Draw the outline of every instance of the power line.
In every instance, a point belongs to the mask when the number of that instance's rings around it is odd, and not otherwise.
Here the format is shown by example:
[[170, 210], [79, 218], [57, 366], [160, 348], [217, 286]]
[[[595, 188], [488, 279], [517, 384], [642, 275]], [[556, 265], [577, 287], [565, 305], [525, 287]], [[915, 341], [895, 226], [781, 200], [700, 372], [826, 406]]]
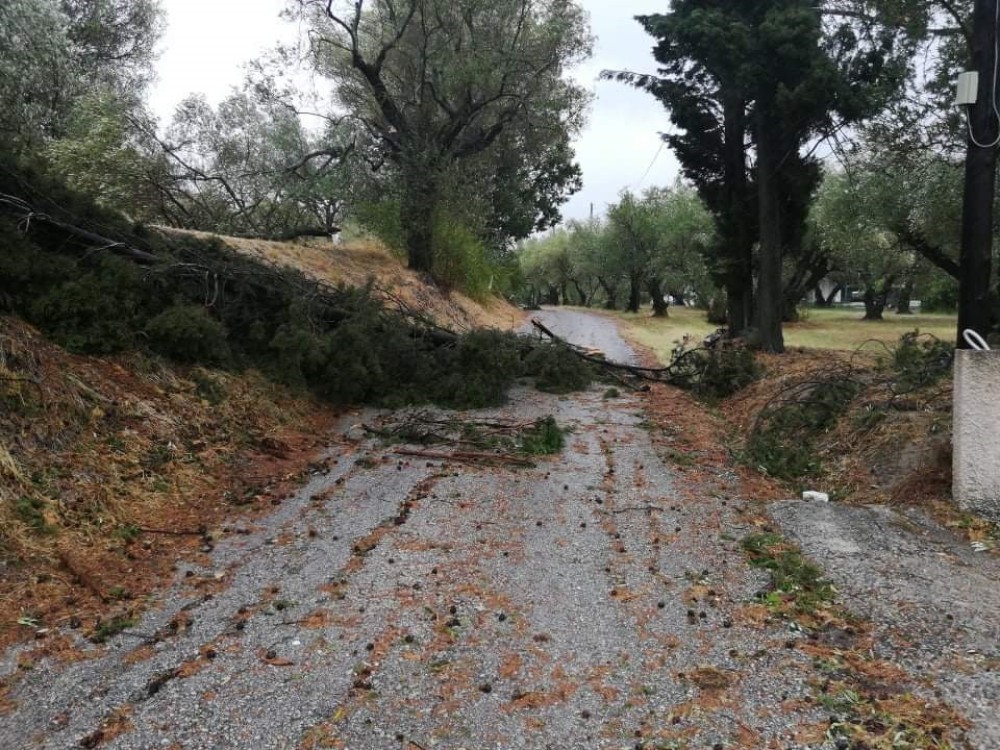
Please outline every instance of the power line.
[[665, 142], [661, 141], [660, 145], [652, 160], [644, 173], [637, 183], [634, 183], [629, 187], [636, 188], [640, 187], [647, 177], [661, 154], [665, 146]]

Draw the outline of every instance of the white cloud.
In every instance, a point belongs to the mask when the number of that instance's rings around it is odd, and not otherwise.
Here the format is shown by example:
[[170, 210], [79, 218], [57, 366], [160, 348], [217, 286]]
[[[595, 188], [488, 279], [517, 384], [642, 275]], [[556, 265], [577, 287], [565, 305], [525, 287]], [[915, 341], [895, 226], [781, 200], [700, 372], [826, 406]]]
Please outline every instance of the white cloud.
[[279, 14], [286, 4], [284, 0], [163, 0], [162, 4], [167, 14], [167, 28], [160, 45], [161, 54], [157, 64], [157, 80], [152, 91], [151, 106], [161, 122], [169, 121], [177, 104], [189, 94], [204, 93], [212, 103], [217, 103], [243, 82], [243, 65], [279, 42], [294, 39], [296, 32], [294, 26], [280, 19]]

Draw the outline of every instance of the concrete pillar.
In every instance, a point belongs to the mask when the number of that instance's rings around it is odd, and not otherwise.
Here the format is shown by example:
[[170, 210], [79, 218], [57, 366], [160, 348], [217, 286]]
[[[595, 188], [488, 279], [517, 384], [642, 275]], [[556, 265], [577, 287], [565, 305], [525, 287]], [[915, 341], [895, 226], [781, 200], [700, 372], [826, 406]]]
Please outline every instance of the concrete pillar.
[[954, 424], [953, 435], [954, 457], [954, 500], [960, 508], [1000, 523], [1000, 351], [957, 350], [956, 355], [954, 389]]

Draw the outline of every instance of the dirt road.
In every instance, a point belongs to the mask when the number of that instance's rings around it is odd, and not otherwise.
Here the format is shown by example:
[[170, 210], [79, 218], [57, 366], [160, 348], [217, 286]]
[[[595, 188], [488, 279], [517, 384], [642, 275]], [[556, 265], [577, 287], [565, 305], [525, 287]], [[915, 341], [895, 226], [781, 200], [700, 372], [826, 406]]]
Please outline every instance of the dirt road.
[[[399, 415], [352, 414], [332, 441], [329, 465], [267, 520], [254, 526], [234, 524], [212, 551], [180, 565], [176, 584], [155, 602], [146, 616], [103, 646], [85, 645], [87, 659], [66, 664], [47, 659], [24, 668], [24, 648], [0, 660], [0, 674], [18, 673], [0, 721], [0, 748], [347, 748], [369, 750], [600, 748], [835, 748], [828, 707], [815, 698], [819, 672], [806, 635], [753, 602], [769, 578], [748, 566], [738, 541], [754, 529], [752, 503], [731, 490], [727, 477], [693, 483], [678, 477], [658, 453], [638, 399], [594, 390], [562, 398], [518, 389], [508, 407], [474, 416], [530, 420], [549, 414], [571, 431], [562, 455], [538, 460], [535, 468], [487, 467], [396, 455], [396, 448], [363, 438], [358, 422], [399, 419]], [[595, 315], [546, 313], [546, 324], [560, 332], [589, 330], [582, 342], [621, 355], [613, 325]]]

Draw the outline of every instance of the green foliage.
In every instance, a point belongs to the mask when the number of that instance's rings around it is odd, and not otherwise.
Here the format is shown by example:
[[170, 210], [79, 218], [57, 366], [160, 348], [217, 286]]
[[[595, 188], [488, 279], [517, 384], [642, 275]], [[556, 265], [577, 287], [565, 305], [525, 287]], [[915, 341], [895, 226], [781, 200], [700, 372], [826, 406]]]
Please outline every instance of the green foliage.
[[133, 542], [139, 538], [142, 532], [140, 528], [133, 524], [124, 524], [118, 526], [114, 532], [117, 537], [127, 544]]
[[759, 416], [757, 423], [746, 444], [746, 458], [755, 468], [777, 478], [791, 480], [819, 472], [821, 468], [815, 452], [815, 438], [834, 426], [860, 388], [858, 383], [845, 377], [811, 383], [808, 388], [785, 400], [772, 402]]
[[[18, 225], [0, 220], [0, 243], [8, 250], [0, 255], [0, 302], [72, 350], [102, 355], [134, 348], [192, 365], [255, 368], [276, 379], [308, 390], [339, 404], [375, 403], [391, 406], [432, 401], [451, 406], [478, 407], [502, 404], [513, 381], [527, 374], [538, 378], [541, 386], [561, 392], [586, 387], [592, 376], [587, 365], [566, 350], [543, 344], [530, 357], [525, 354], [534, 347], [513, 334], [479, 330], [450, 340], [382, 307], [369, 290], [322, 286], [295, 271], [265, 267], [213, 240], [151, 232], [131, 233], [120, 219], [107, 215], [60, 186], [24, 172], [8, 187], [0, 171], [0, 189], [29, 195], [43, 190], [56, 201], [80, 212], [67, 217], [156, 255], [165, 262], [143, 269], [128, 259], [80, 246], [70, 237], [38, 221], [26, 236]], [[199, 396], [214, 404], [225, 398], [225, 389], [210, 375], [194, 367], [190, 375]], [[171, 459], [170, 455], [157, 453], [146, 458], [152, 469]]]
[[553, 416], [549, 415], [535, 422], [531, 428], [521, 434], [521, 452], [531, 455], [553, 455], [561, 452], [565, 444], [564, 433], [563, 429], [559, 427]]
[[209, 373], [196, 367], [189, 375], [190, 379], [195, 383], [196, 389], [196, 393], [199, 398], [213, 405], [218, 405], [225, 401], [227, 395], [225, 387], [220, 381]]
[[589, 54], [591, 43], [583, 10], [574, 2], [523, 3], [519, 0], [428, 0], [413, 5], [410, 13], [383, 12], [366, 4], [327, 4], [325, 9], [302, 3], [298, 15], [307, 33], [305, 48], [309, 64], [330, 81], [341, 109], [368, 127], [359, 137], [370, 160], [386, 162], [378, 177], [385, 188], [398, 190], [402, 234], [411, 268], [425, 273], [449, 273], [452, 285], [466, 265], [460, 255], [439, 262], [433, 239], [439, 206], [453, 202], [478, 203], [470, 212], [476, 221], [465, 226], [496, 249], [558, 220], [558, 204], [579, 185], [579, 170], [572, 162], [571, 136], [582, 127], [587, 93], [562, 72]]
[[96, 644], [104, 644], [112, 637], [134, 626], [137, 622], [137, 618], [126, 615], [116, 615], [110, 619], [100, 622], [90, 637], [91, 641]]
[[55, 533], [56, 529], [46, 521], [43, 512], [46, 504], [39, 498], [27, 496], [21, 496], [15, 501], [14, 510], [17, 518], [37, 534], [46, 535]]
[[202, 96], [191, 96], [179, 105], [168, 131], [169, 140], [180, 145], [163, 152], [173, 178], [167, 183], [171, 201], [161, 201], [164, 215], [174, 225], [226, 234], [277, 237], [293, 235], [302, 230], [331, 233], [339, 223], [349, 187], [353, 134], [347, 124], [331, 124], [321, 134], [306, 130], [293, 109], [262, 98], [261, 93], [248, 85], [214, 107]]
[[524, 374], [535, 378], [537, 387], [541, 390], [552, 393], [567, 393], [584, 389], [595, 379], [595, 372], [587, 362], [562, 345], [545, 343], [535, 346], [524, 360]]
[[921, 335], [917, 330], [903, 335], [893, 352], [892, 367], [896, 374], [895, 389], [900, 392], [907, 392], [935, 383], [951, 371], [954, 355], [952, 345], [929, 335]]
[[446, 403], [462, 408], [474, 408], [499, 404], [506, 400], [506, 393], [520, 369], [519, 342], [512, 335], [490, 330], [472, 332], [462, 337], [453, 355], [453, 362], [444, 368], [449, 374], [442, 378], [436, 398], [439, 403]]
[[202, 306], [181, 303], [171, 306], [150, 319], [144, 328], [150, 344], [155, 351], [180, 362], [217, 364], [225, 361], [228, 355], [227, 334], [224, 324], [215, 318]]
[[921, 307], [921, 312], [930, 312], [953, 313], [958, 310], [959, 294], [959, 285], [957, 280], [949, 276], [937, 275], [924, 286], [920, 295]]
[[362, 227], [392, 250], [401, 252], [405, 250], [405, 242], [403, 230], [400, 218], [400, 207], [398, 201], [385, 200], [373, 201], [365, 201], [354, 207], [352, 214], [354, 220]]
[[[44, 329], [58, 342], [71, 351], [92, 354], [109, 354], [135, 347], [138, 327], [146, 306], [138, 273], [132, 263], [110, 256], [103, 256], [91, 270], [69, 275], [71, 279], [51, 286], [33, 302], [28, 310], [29, 320]], [[32, 280], [37, 285], [44, 284], [47, 275]], [[49, 265], [43, 260], [42, 267]], [[56, 261], [53, 266], [62, 265]]]
[[736, 348], [696, 349], [682, 352], [672, 362], [670, 379], [671, 383], [686, 390], [690, 390], [700, 397], [711, 401], [725, 398], [739, 391], [759, 379], [761, 372], [753, 352], [744, 346]]
[[763, 600], [777, 610], [781, 611], [790, 606], [797, 614], [809, 614], [835, 600], [835, 592], [832, 585], [823, 578], [820, 568], [805, 558], [800, 552], [774, 533], [760, 533], [747, 536], [741, 544], [749, 559], [752, 566], [770, 571], [772, 592]]
[[473, 298], [482, 299], [489, 294], [492, 274], [483, 243], [462, 223], [446, 215], [439, 215], [433, 226], [434, 263], [433, 276], [445, 286], [461, 289]]

